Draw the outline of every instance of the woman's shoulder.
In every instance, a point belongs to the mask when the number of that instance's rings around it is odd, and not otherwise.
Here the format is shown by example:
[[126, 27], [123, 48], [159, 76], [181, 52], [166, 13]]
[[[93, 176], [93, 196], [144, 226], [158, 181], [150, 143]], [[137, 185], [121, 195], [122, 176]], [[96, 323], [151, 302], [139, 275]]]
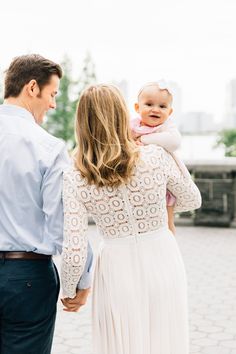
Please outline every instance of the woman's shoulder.
[[140, 152], [141, 152], [140, 156], [142, 163], [143, 164], [147, 164], [151, 167], [155, 167], [154, 168], [161, 165], [162, 161], [165, 159], [165, 155], [168, 154], [166, 150], [159, 146], [152, 144], [148, 145], [142, 146], [140, 148]]
[[160, 146], [154, 144], [150, 144], [148, 145], [140, 146], [141, 156], [145, 156], [160, 155], [166, 152], [165, 149]]
[[81, 175], [80, 171], [76, 169], [76, 167], [72, 165], [71, 166], [64, 170], [63, 173], [63, 178], [64, 182], [66, 180], [72, 182], [81, 182], [78, 184], [81, 184], [84, 179]]

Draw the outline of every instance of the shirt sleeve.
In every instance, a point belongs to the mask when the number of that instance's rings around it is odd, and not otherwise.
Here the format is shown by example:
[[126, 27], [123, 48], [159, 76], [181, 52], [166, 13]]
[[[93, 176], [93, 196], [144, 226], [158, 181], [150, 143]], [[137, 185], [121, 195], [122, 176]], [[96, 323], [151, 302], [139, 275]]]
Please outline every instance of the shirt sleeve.
[[44, 240], [51, 240], [55, 248], [53, 254], [60, 253], [62, 249], [63, 231], [63, 216], [62, 193], [62, 180], [63, 170], [68, 169], [71, 163], [68, 153], [65, 146], [62, 142], [59, 142], [51, 154], [48, 168], [47, 169], [44, 174], [41, 187], [42, 199], [42, 208], [44, 215], [44, 235], [43, 233]]
[[177, 128], [171, 127], [172, 128], [168, 128], [168, 130], [164, 131], [156, 132], [144, 135], [141, 136], [141, 142], [146, 145], [153, 144], [163, 147], [165, 149], [170, 152], [174, 152], [175, 151], [180, 147], [181, 143], [181, 135], [178, 130]]
[[88, 241], [87, 237], [88, 223], [88, 215], [84, 204], [77, 199], [77, 190], [74, 178], [73, 171], [64, 173], [63, 178], [63, 194], [64, 216], [64, 235], [62, 255], [61, 274], [63, 296], [71, 298], [74, 298], [76, 294], [76, 289], [79, 281], [84, 271], [88, 252]]
[[163, 168], [167, 178], [167, 189], [175, 196], [176, 200], [174, 207], [174, 212], [181, 212], [188, 211], [200, 208], [201, 204], [201, 195], [199, 190], [196, 185], [193, 181], [190, 174], [183, 174], [173, 158], [169, 153], [163, 150], [164, 161], [162, 163]]
[[86, 264], [85, 265], [83, 274], [82, 274], [78, 284], [77, 287], [77, 289], [88, 289], [90, 286], [91, 288], [92, 280], [92, 272], [93, 256], [92, 247], [91, 249], [90, 243], [88, 243], [88, 247]]

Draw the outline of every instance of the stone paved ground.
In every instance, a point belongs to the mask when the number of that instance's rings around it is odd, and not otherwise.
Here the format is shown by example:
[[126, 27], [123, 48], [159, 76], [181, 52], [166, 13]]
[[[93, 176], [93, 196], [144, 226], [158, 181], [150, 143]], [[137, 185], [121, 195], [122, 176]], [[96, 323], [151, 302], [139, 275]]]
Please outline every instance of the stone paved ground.
[[[213, 228], [199, 227], [177, 227], [177, 240], [181, 250], [187, 270], [189, 285], [190, 332], [191, 345], [190, 350], [190, 354], [236, 354], [236, 229]], [[58, 305], [58, 312], [53, 349], [52, 354], [92, 354], [91, 343], [91, 298], [86, 306], [78, 313], [67, 313], [62, 311], [62, 307], [60, 303]], [[96, 251], [98, 244], [95, 227], [93, 224], [90, 228], [90, 238], [93, 247]], [[57, 265], [60, 260], [56, 259]]]

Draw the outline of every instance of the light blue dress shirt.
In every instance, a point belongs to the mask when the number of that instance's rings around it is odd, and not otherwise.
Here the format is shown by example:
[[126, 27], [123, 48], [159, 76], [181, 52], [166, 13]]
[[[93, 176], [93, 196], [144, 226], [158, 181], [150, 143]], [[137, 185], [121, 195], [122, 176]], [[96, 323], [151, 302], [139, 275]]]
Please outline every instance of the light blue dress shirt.
[[[55, 255], [62, 252], [63, 230], [62, 180], [62, 171], [67, 169], [71, 162], [64, 143], [59, 139], [49, 134], [36, 123], [31, 113], [25, 109], [15, 105], [2, 104], [0, 108], [0, 251], [30, 251], [50, 255]], [[91, 284], [91, 275], [92, 253], [90, 245], [88, 251], [88, 257], [83, 275], [79, 284], [79, 288], [88, 288]]]

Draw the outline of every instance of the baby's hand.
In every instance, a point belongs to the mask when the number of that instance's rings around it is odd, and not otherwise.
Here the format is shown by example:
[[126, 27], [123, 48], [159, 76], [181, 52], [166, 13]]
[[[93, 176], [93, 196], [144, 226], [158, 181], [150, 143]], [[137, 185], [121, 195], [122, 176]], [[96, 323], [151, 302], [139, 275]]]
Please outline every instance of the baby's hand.
[[141, 142], [141, 136], [139, 137], [135, 140], [136, 145], [143, 146], [145, 145]]
[[131, 134], [133, 139], [135, 140], [139, 139], [141, 135], [132, 130], [131, 129]]

